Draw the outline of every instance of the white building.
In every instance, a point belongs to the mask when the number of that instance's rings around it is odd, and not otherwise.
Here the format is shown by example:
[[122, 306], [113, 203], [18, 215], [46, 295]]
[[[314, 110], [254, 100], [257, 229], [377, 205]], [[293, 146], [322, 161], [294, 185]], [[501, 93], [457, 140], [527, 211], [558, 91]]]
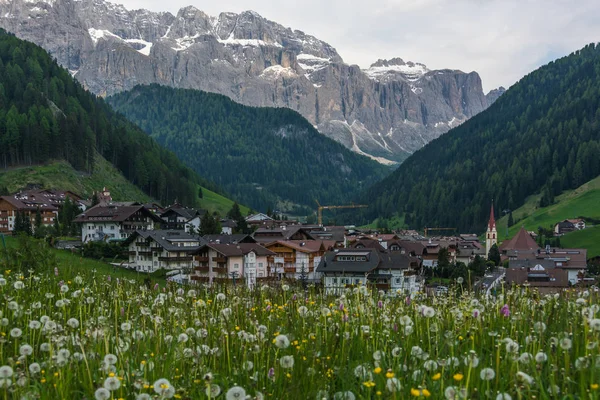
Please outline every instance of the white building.
[[382, 290], [391, 295], [415, 293], [421, 289], [422, 282], [418, 275], [421, 267], [421, 262], [419, 258], [393, 251], [370, 248], [348, 249], [327, 252], [317, 268], [317, 272], [322, 274], [326, 294], [341, 294], [346, 288], [364, 285], [368, 285], [375, 289]]
[[106, 206], [98, 205], [89, 209], [77, 216], [75, 222], [80, 223], [82, 232], [82, 242], [97, 241], [123, 240], [128, 238], [135, 230], [152, 230], [162, 221], [158, 217], [141, 205], [126, 206], [114, 205], [111, 204]]
[[129, 265], [134, 266], [137, 271], [144, 272], [153, 272], [159, 269], [175, 270], [179, 270], [190, 275], [193, 265], [193, 258], [192, 253], [200, 247], [202, 240], [197, 236], [191, 235], [181, 231], [157, 230], [146, 231], [136, 231], [127, 239], [129, 256]]

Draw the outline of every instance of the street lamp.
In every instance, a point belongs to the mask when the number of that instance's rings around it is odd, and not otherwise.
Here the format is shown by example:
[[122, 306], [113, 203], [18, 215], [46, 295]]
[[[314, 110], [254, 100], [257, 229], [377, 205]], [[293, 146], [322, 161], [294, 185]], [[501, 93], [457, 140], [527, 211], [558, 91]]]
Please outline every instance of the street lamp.
[[236, 271], [234, 271], [229, 274], [231, 275], [233, 282], [233, 286], [237, 285], [236, 284], [235, 278], [236, 279], [238, 275], [238, 272]]

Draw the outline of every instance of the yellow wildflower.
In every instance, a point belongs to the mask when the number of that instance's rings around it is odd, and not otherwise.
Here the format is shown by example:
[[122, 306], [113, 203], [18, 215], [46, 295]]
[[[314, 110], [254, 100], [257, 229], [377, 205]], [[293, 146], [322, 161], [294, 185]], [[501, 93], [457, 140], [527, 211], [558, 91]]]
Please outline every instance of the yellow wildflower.
[[453, 378], [456, 381], [461, 381], [464, 377], [464, 375], [460, 373], [458, 373], [454, 375]]

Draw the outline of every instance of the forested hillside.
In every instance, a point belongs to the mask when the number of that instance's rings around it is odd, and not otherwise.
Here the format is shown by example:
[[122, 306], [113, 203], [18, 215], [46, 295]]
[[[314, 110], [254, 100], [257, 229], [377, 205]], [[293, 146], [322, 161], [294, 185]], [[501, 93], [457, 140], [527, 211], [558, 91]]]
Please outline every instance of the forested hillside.
[[176, 198], [187, 204], [196, 204], [198, 192], [197, 184], [208, 184], [182, 164], [173, 153], [163, 148], [136, 126], [114, 111], [101, 99], [91, 94], [83, 88], [41, 48], [0, 30], [0, 168], [40, 164], [47, 161], [64, 159], [77, 170], [91, 172], [94, 166], [94, 155], [100, 154], [116, 167], [124, 176], [150, 196], [169, 204]]
[[408, 159], [390, 176], [370, 189], [363, 198], [372, 205], [367, 212], [370, 218], [406, 213], [405, 221], [409, 226], [419, 228], [430, 226], [455, 227], [462, 231], [482, 231], [485, 227], [489, 213], [490, 202], [494, 199], [496, 210], [512, 210], [522, 205], [529, 195], [542, 192], [542, 205], [552, 202], [554, 196], [567, 189], [575, 188], [600, 174], [600, 45], [588, 45], [583, 49], [540, 68], [526, 76], [513, 86], [488, 109], [419, 150]]
[[115, 95], [108, 100], [111, 105], [141, 127], [160, 143], [172, 150], [188, 165], [203, 176], [208, 176], [236, 198], [258, 209], [273, 207], [279, 208], [296, 205], [315, 207], [315, 198], [324, 203], [347, 202], [367, 187], [383, 177], [390, 169], [370, 159], [352, 152], [340, 144], [318, 133], [311, 124], [295, 111], [282, 108], [254, 108], [237, 104], [225, 96], [194, 90], [175, 89], [156, 85], [136, 87], [131, 91]]

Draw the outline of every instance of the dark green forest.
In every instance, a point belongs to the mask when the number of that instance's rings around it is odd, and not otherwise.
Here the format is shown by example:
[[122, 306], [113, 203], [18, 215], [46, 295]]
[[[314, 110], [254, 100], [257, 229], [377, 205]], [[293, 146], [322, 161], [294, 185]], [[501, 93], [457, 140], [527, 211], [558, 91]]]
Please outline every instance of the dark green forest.
[[527, 75], [514, 85], [488, 109], [428, 144], [410, 157], [391, 175], [365, 193], [363, 200], [371, 205], [364, 215], [371, 219], [405, 213], [407, 225], [416, 228], [431, 226], [455, 227], [462, 231], [480, 231], [485, 230], [492, 198], [497, 210], [512, 210], [522, 205], [527, 197], [542, 192], [542, 202], [551, 203], [556, 195], [567, 189], [575, 188], [600, 174], [600, 45], [590, 45], [565, 57], [550, 63]]
[[383, 177], [390, 169], [374, 161], [350, 151], [340, 144], [318, 133], [310, 123], [295, 111], [284, 108], [254, 108], [235, 103], [225, 96], [194, 90], [176, 89], [155, 85], [137, 87], [128, 92], [118, 94], [108, 99], [110, 104], [147, 132], [161, 144], [172, 150], [189, 166], [203, 176], [207, 176], [238, 200], [257, 209], [276, 207], [279, 199], [314, 208], [316, 198], [322, 203], [347, 203], [368, 187]]
[[136, 126], [112, 110], [106, 102], [90, 93], [79, 84], [40, 47], [0, 30], [0, 167], [5, 168], [16, 166], [40, 164], [50, 160], [65, 159], [78, 171], [93, 172], [95, 155], [100, 154], [119, 169], [125, 177], [149, 195], [165, 203], [171, 203], [176, 197], [181, 202], [192, 205], [197, 202], [198, 184], [208, 185], [197, 174], [181, 163], [173, 153], [163, 148]]

